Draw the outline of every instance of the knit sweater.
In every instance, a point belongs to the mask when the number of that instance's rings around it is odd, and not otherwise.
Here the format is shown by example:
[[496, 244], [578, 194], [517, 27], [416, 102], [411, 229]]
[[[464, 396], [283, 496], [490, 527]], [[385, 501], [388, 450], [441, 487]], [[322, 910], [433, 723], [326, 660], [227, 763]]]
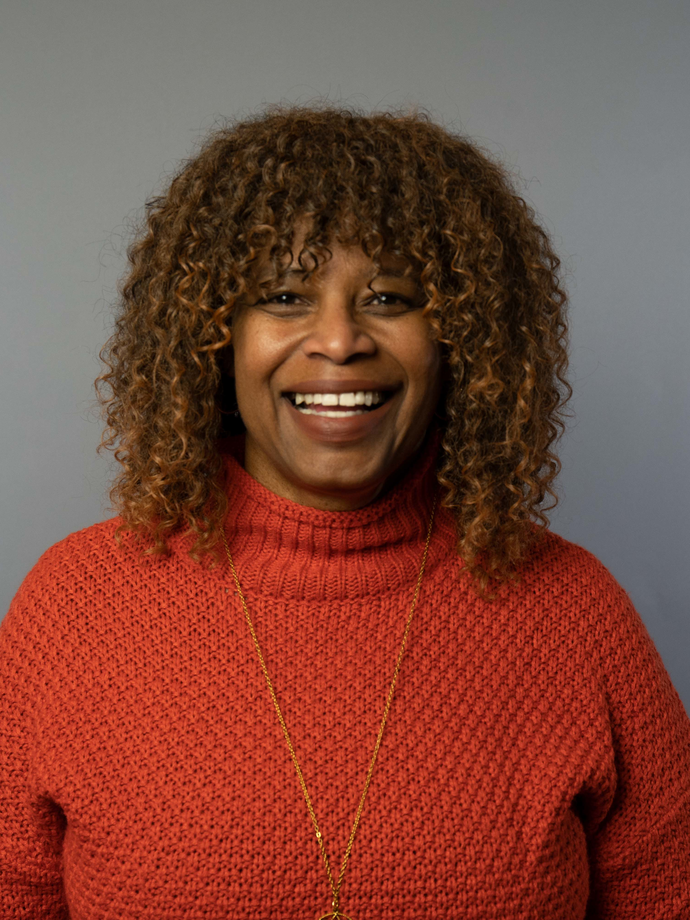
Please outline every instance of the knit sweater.
[[[591, 553], [548, 533], [522, 566], [520, 582], [501, 589], [494, 600], [478, 597], [457, 557], [454, 519], [439, 507], [425, 574], [388, 723], [341, 892], [341, 908], [355, 920], [602, 920], [690, 918], [690, 724], [653, 644], [624, 591]], [[0, 914], [4, 920], [268, 920], [315, 920], [330, 909], [330, 890], [304, 800], [226, 562], [210, 567], [189, 558], [189, 536], [174, 536], [170, 555], [141, 562], [131, 541], [116, 545], [114, 519], [73, 534], [47, 551], [28, 575], [0, 629]], [[328, 512], [298, 505], [268, 492], [229, 454], [227, 536], [257, 632], [337, 876], [363, 786], [419, 569], [435, 483], [433, 451], [428, 450], [400, 483], [381, 499], [356, 512]]]

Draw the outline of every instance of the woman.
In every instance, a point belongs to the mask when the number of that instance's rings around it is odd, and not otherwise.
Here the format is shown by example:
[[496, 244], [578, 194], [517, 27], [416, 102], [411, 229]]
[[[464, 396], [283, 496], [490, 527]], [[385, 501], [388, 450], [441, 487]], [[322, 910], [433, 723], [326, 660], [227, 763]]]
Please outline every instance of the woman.
[[474, 146], [419, 115], [357, 114], [344, 109], [277, 109], [218, 132], [148, 208], [146, 225], [133, 247], [101, 390], [121, 472], [112, 493], [120, 516], [70, 536], [47, 552], [27, 578], [2, 626], [1, 916], [9, 918], [405, 918], [676, 918], [690, 915], [690, 725], [654, 647], [627, 596], [596, 558], [546, 530], [545, 508], [559, 467], [553, 448], [566, 398], [564, 297], [551, 244], [501, 169]]

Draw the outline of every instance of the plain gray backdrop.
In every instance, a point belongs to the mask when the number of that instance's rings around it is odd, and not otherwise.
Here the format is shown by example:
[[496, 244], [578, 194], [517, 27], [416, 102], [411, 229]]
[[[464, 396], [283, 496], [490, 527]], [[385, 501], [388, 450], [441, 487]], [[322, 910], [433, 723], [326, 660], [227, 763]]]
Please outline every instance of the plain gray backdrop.
[[684, 0], [254, 0], [250, 3], [216, 0], [3, 0], [0, 72], [2, 311], [2, 550], [2, 612], [39, 554], [69, 533], [110, 515], [106, 496], [112, 461], [95, 455], [101, 427], [93, 412], [98, 350], [107, 337], [117, 277], [123, 272], [128, 227], [149, 197], [219, 118], [251, 113], [266, 102], [306, 102], [320, 97], [373, 109], [421, 103], [442, 123], [469, 134], [522, 175], [522, 192], [538, 211], [570, 273], [574, 418], [562, 447], [561, 505], [553, 515], [553, 530], [595, 552], [633, 597], [685, 704], [690, 709], [690, 494], [687, 463], [690, 458], [688, 261], [690, 44], [690, 5]]

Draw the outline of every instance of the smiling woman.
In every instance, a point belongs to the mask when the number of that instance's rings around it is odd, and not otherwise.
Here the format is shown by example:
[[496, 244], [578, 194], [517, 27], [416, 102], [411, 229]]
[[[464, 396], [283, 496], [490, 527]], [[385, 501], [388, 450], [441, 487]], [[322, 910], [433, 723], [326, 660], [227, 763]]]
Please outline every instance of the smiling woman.
[[[111, 495], [128, 529], [153, 540], [153, 552], [166, 552], [168, 534], [185, 524], [196, 537], [193, 552], [202, 555], [214, 549], [227, 506], [228, 490], [219, 477], [221, 461], [217, 437], [223, 412], [236, 407], [232, 384], [221, 378], [232, 343], [232, 325], [268, 290], [294, 305], [300, 298], [283, 284], [300, 278], [317, 287], [325, 271], [342, 275], [343, 251], [333, 254], [332, 243], [345, 248], [348, 261], [360, 259], [360, 286], [380, 271], [372, 297], [385, 278], [405, 287], [397, 291], [419, 306], [441, 357], [445, 387], [438, 415], [443, 433], [438, 474], [446, 506], [457, 518], [458, 552], [480, 586], [507, 579], [547, 521], [545, 503], [560, 465], [551, 448], [562, 428], [561, 410], [567, 396], [564, 297], [558, 278], [559, 261], [532, 211], [511, 187], [507, 173], [467, 140], [450, 134], [424, 117], [383, 113], [365, 117], [343, 110], [277, 110], [218, 132], [172, 182], [166, 195], [150, 201], [145, 228], [130, 250], [131, 271], [122, 288], [122, 308], [114, 335], [102, 355], [111, 368], [100, 380], [110, 428], [104, 443], [115, 447], [123, 469]], [[360, 289], [357, 316], [375, 318], [384, 305], [362, 312]], [[348, 373], [372, 358], [354, 355]], [[371, 336], [359, 324], [353, 329], [363, 342]], [[316, 312], [333, 311], [332, 298]]]
[[[237, 403], [246, 427], [245, 470], [275, 493], [302, 504], [329, 510], [352, 510], [371, 503], [421, 446], [440, 398], [441, 352], [425, 314], [423, 297], [413, 277], [391, 274], [385, 264], [380, 270], [357, 244], [347, 247], [335, 242], [328, 254], [328, 261], [307, 271], [288, 269], [290, 280], [240, 305], [234, 319], [228, 366], [235, 380]], [[304, 248], [302, 238], [294, 245], [298, 253]]]
[[690, 724], [658, 654], [624, 591], [593, 555], [549, 532], [547, 514], [559, 465], [554, 451], [566, 398], [565, 300], [551, 243], [501, 167], [471, 143], [416, 113], [362, 113], [340, 108], [276, 108], [216, 132], [147, 209], [146, 223], [130, 248], [130, 267], [99, 385], [108, 425], [104, 438], [122, 467], [111, 494], [119, 516], [68, 537], [46, 552], [26, 579], [0, 629], [0, 906], [3, 917], [85, 920], [328, 918], [596, 920], [690, 916]]

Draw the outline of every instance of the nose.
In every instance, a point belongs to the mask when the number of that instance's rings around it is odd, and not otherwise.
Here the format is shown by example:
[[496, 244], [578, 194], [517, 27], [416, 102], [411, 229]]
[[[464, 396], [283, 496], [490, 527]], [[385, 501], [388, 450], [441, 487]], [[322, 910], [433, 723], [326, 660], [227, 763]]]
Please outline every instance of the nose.
[[370, 333], [363, 327], [360, 319], [353, 310], [353, 305], [345, 298], [340, 296], [336, 298], [329, 298], [321, 303], [314, 313], [311, 326], [302, 344], [303, 352], [310, 357], [324, 357], [336, 364], [345, 364], [357, 357], [372, 356], [376, 351], [376, 344]]

